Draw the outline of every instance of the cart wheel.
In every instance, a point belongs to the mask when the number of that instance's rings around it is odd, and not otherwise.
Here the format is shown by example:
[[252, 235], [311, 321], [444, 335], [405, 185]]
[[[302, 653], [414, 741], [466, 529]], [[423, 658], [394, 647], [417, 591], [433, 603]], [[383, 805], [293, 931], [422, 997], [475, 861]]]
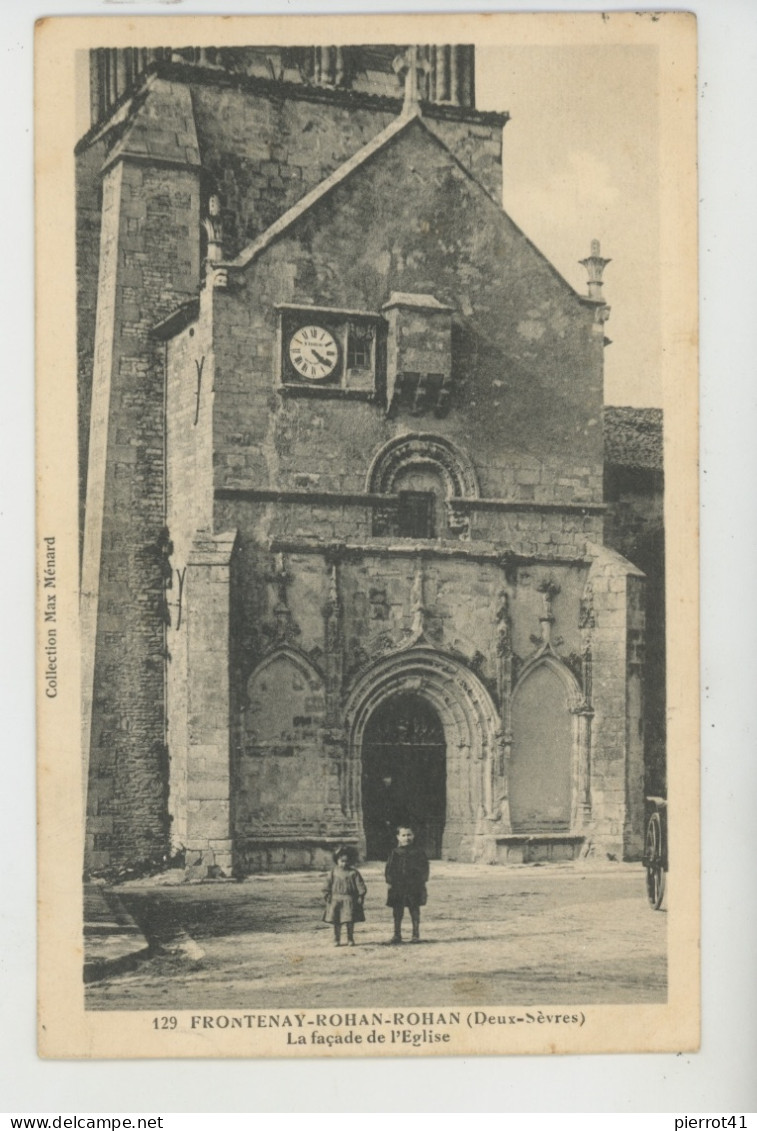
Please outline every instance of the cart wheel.
[[646, 877], [647, 893], [649, 903], [653, 910], [659, 909], [663, 900], [665, 889], [665, 871], [663, 865], [662, 838], [662, 829], [659, 813], [655, 812], [651, 815], [647, 827], [645, 849]]

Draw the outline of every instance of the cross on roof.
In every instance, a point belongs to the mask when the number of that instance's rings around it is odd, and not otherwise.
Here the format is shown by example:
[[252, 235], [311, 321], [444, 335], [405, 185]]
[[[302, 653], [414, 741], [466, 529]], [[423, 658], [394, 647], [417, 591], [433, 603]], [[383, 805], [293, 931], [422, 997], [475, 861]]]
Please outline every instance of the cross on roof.
[[429, 72], [430, 68], [428, 61], [420, 54], [420, 49], [416, 44], [406, 48], [402, 55], [398, 56], [394, 65], [397, 72], [404, 80], [404, 98], [402, 114], [407, 117], [420, 113], [421, 89], [421, 84], [425, 75]]

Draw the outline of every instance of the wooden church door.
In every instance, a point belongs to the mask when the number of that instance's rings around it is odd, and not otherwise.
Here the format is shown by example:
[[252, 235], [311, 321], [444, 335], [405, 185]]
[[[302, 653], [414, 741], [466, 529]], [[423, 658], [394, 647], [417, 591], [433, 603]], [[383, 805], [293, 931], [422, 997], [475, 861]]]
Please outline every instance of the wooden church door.
[[440, 858], [446, 808], [446, 748], [442, 724], [435, 709], [420, 695], [401, 692], [375, 709], [365, 729], [362, 747], [362, 769], [363, 817], [367, 859], [386, 859], [395, 842], [394, 828], [397, 824], [410, 823], [416, 831], [416, 840], [431, 858]]

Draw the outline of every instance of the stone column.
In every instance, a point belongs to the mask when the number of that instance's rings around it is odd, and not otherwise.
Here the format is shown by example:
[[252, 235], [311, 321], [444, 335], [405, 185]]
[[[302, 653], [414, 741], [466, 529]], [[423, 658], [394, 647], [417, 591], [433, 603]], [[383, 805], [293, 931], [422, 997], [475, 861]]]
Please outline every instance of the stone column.
[[639, 859], [643, 853], [644, 841], [644, 738], [642, 721], [644, 717], [644, 686], [643, 673], [645, 646], [645, 625], [644, 578], [637, 576], [627, 578], [626, 599], [626, 667], [627, 675], [626, 698], [626, 740], [627, 748], [626, 771], [626, 810], [623, 834], [624, 844], [624, 857], [631, 859]]
[[232, 862], [231, 760], [230, 703], [229, 692], [230, 564], [236, 531], [212, 536], [198, 536], [188, 560], [185, 584], [185, 622], [187, 638], [187, 684], [188, 744], [186, 768], [186, 843], [188, 867], [214, 868], [230, 873]]
[[594, 844], [601, 853], [628, 859], [639, 859], [642, 850], [643, 798], [643, 749], [641, 675], [641, 651], [643, 644], [643, 597], [644, 575], [628, 561], [607, 548], [589, 545], [589, 550], [596, 556], [589, 575], [592, 588], [595, 626], [592, 632], [592, 704], [594, 711], [591, 748], [591, 827]]

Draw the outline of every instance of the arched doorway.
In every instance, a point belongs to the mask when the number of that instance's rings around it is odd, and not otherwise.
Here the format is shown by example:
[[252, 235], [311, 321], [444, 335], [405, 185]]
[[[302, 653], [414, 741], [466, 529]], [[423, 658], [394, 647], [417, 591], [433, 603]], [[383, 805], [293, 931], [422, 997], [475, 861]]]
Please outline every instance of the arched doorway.
[[[363, 771], [371, 764], [365, 753], [366, 733], [375, 715], [384, 704], [401, 705], [406, 696], [422, 702], [421, 711], [433, 710], [444, 738], [431, 743], [439, 752], [438, 766], [441, 762], [441, 743], [444, 747], [444, 809], [440, 801], [436, 813], [443, 813], [441, 858], [464, 860], [481, 859], [490, 846], [483, 822], [496, 817], [493, 805], [493, 781], [499, 747], [500, 720], [488, 691], [474, 673], [459, 660], [425, 643], [385, 655], [366, 667], [352, 684], [345, 704], [344, 719], [350, 747], [342, 781], [345, 812], [361, 821], [364, 844], [365, 824], [364, 787], [370, 791], [372, 782], [363, 780]], [[367, 816], [373, 816], [370, 803]]]
[[385, 859], [394, 843], [394, 827], [401, 823], [413, 824], [418, 841], [431, 858], [440, 858], [446, 810], [446, 747], [443, 727], [437, 711], [422, 695], [415, 693], [398, 693], [385, 700], [375, 708], [366, 724], [362, 744], [362, 799], [366, 854], [369, 859]]

